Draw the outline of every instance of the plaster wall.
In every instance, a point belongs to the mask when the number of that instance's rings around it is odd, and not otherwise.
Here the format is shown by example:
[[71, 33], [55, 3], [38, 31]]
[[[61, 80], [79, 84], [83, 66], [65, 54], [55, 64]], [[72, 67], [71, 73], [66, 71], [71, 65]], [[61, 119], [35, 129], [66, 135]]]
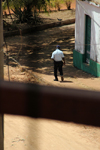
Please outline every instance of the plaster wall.
[[79, 1], [79, 4], [77, 1], [76, 6], [76, 16], [75, 33], [75, 50], [81, 53], [82, 54], [86, 53], [85, 52], [85, 44], [84, 46], [85, 42], [85, 15], [89, 15], [91, 18], [91, 40], [90, 55], [90, 59], [94, 60], [95, 61], [100, 63], [100, 7], [98, 7], [88, 3], [89, 2]]

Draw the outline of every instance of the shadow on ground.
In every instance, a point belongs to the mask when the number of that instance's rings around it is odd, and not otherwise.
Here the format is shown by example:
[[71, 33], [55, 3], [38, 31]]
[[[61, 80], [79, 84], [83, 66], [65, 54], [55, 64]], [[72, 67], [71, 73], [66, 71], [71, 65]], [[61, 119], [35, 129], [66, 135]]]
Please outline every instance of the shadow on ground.
[[[56, 45], [60, 45], [62, 50], [64, 53], [66, 61], [66, 64], [63, 69], [64, 71], [64, 75], [65, 77], [80, 78], [90, 78], [91, 76], [91, 75], [86, 73], [81, 70], [79, 70], [73, 66], [73, 51], [75, 42], [75, 38], [74, 34], [75, 30], [74, 31], [74, 26], [72, 27], [65, 26], [63, 27], [57, 27], [33, 33], [30, 35], [19, 36], [11, 37], [6, 39], [8, 47], [8, 52], [9, 54], [20, 62], [22, 66], [26, 66], [28, 69], [42, 74], [53, 75], [53, 63], [51, 59], [51, 55], [52, 53], [55, 49]], [[9, 64], [14, 67], [15, 67], [16, 64], [10, 60]]]

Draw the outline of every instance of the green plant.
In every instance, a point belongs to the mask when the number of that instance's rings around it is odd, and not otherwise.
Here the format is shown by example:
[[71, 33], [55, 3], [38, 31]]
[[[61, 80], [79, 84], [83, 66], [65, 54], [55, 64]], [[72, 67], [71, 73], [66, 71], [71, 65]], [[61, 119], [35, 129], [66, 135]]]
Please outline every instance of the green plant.
[[9, 12], [10, 15], [10, 10], [12, 10], [14, 14], [18, 19], [18, 21], [22, 23], [25, 22], [29, 22], [31, 19], [31, 21], [37, 19], [37, 9], [40, 9], [41, 7], [45, 8], [46, 6], [46, 1], [49, 1], [47, 0], [5, 0], [3, 3], [3, 9], [4, 9], [8, 8]]

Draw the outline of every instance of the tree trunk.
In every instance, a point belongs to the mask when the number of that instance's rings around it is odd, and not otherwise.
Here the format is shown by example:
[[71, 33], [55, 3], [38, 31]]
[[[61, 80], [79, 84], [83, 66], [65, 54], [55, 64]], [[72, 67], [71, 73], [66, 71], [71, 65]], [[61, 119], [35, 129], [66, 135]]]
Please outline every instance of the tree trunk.
[[67, 9], [70, 10], [71, 8], [71, 2], [66, 2]]

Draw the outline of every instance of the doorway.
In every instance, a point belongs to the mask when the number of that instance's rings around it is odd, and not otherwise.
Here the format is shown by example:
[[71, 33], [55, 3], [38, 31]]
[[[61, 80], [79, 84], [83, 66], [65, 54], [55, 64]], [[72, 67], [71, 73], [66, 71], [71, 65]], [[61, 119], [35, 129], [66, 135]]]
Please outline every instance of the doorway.
[[86, 14], [85, 23], [85, 63], [88, 63], [89, 65], [90, 59], [90, 49], [91, 35], [91, 18], [87, 15]]

